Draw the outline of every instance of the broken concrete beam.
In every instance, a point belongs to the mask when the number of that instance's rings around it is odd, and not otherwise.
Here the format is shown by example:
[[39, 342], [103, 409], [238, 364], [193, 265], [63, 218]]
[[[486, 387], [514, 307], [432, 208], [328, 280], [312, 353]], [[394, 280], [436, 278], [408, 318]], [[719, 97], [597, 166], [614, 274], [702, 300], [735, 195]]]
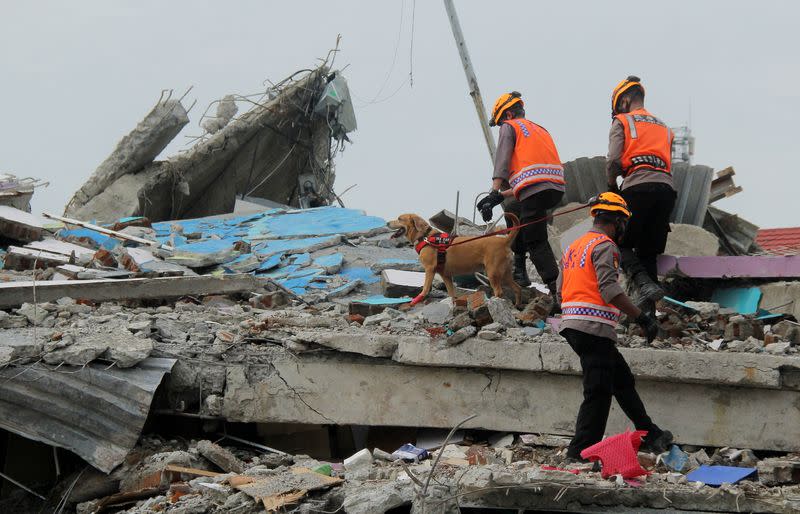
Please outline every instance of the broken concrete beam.
[[244, 464], [232, 453], [228, 450], [208, 440], [200, 440], [196, 446], [201, 455], [224, 471], [225, 472], [244, 473]]
[[[287, 353], [273, 355], [270, 371], [256, 372], [247, 364], [228, 364], [222, 414], [229, 422], [348, 424], [449, 428], [475, 412], [478, 416], [465, 424], [465, 428], [480, 428], [499, 431], [568, 434], [574, 429], [575, 416], [582, 399], [581, 376], [575, 375], [479, 368], [416, 366], [385, 362], [378, 364], [365, 362], [363, 356], [342, 354], [335, 358], [313, 354], [297, 356]], [[679, 382], [668, 376], [667, 380], [637, 379], [637, 387], [653, 419], [668, 420], [676, 441], [684, 444], [792, 451], [800, 450], [800, 411], [793, 406], [800, 401], [799, 391], [724, 386], [719, 384]], [[615, 405], [607, 429], [608, 434], [621, 432], [631, 423]], [[377, 409], [373, 406], [391, 397], [391, 408]]]
[[23, 247], [9, 246], [6, 254], [4, 258], [4, 267], [7, 269], [22, 271], [36, 269], [42, 269], [50, 267], [54, 267], [70, 263], [70, 257], [41, 250], [37, 250]]
[[4, 237], [18, 241], [25, 242], [37, 241], [41, 239], [44, 228], [43, 222], [39, 217], [24, 211], [8, 206], [0, 205], [0, 233]]
[[[241, 294], [262, 290], [267, 281], [247, 274], [241, 275], [172, 277], [139, 279], [68, 281], [59, 282], [53, 281], [35, 283], [37, 302], [54, 301], [63, 297], [67, 297], [95, 302], [127, 300], [167, 299], [190, 295], [201, 296], [211, 294]], [[27, 302], [33, 303], [34, 282], [20, 282], [0, 283], [0, 309], [12, 308]]]
[[742, 187], [736, 185], [733, 180], [735, 173], [734, 168], [730, 166], [717, 172], [716, 175], [711, 184], [711, 191], [709, 199], [709, 204], [717, 201], [734, 195], [742, 191]]
[[671, 273], [686, 277], [697, 278], [794, 278], [800, 277], [800, 255], [782, 256], [716, 256], [694, 257], [677, 257], [669, 255], [661, 255], [658, 261], [659, 275], [666, 275]]
[[396, 298], [408, 296], [415, 296], [419, 294], [424, 284], [425, 273], [409, 271], [405, 271], [389, 269], [386, 269], [381, 272], [381, 285], [384, 295], [388, 297]]
[[43, 240], [31, 242], [24, 247], [39, 250], [43, 250], [51, 253], [60, 254], [68, 257], [74, 255], [76, 263], [80, 265], [86, 265], [90, 263], [96, 250], [75, 244], [51, 238], [47, 238]]
[[131, 132], [121, 139], [112, 153], [91, 175], [70, 200], [64, 212], [66, 216], [88, 219], [98, 219], [104, 221], [113, 221], [108, 217], [116, 211], [100, 207], [112, 207], [112, 206], [92, 204], [91, 200], [110, 186], [120, 177], [138, 172], [156, 158], [189, 121], [187, 112], [178, 99], [168, 99], [158, 102], [139, 124]]
[[296, 334], [297, 339], [304, 342], [310, 342], [344, 352], [355, 353], [372, 357], [391, 358], [401, 342], [407, 342], [412, 345], [430, 344], [430, 339], [426, 337], [406, 336], [400, 336], [385, 334], [375, 334], [363, 330], [359, 331], [330, 333], [310, 332], [300, 332]]

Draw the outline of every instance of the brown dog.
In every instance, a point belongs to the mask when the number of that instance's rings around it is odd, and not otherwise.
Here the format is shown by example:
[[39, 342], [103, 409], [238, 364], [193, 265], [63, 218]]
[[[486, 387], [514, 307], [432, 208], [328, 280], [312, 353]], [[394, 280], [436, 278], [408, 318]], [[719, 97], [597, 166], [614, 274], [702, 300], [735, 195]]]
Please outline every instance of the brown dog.
[[[455, 299], [455, 288], [452, 280], [453, 276], [472, 273], [483, 269], [488, 277], [494, 295], [502, 298], [504, 285], [513, 289], [517, 306], [521, 304], [521, 287], [513, 281], [511, 262], [511, 246], [519, 231], [514, 229], [509, 236], [492, 236], [471, 241], [475, 236], [455, 237], [451, 243], [467, 242], [449, 247], [446, 251], [446, 259], [442, 270], [437, 270], [437, 249], [430, 245], [424, 246], [419, 253], [419, 259], [425, 270], [425, 278], [423, 290], [412, 303], [413, 305], [429, 294], [436, 271], [442, 277], [449, 295]], [[434, 229], [420, 216], [413, 214], [404, 214], [388, 223], [389, 228], [396, 230], [392, 237], [405, 236], [412, 244], [416, 244], [432, 235], [441, 233]]]

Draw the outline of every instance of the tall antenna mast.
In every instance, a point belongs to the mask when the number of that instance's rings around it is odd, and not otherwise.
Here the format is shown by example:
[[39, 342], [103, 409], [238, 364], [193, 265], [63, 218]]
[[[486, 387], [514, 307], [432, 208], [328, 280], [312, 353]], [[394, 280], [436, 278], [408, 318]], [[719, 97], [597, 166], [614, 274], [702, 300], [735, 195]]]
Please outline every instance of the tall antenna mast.
[[452, 30], [465, 73], [469, 89], [469, 93], [473, 100], [478, 116], [480, 124], [489, 152], [493, 164], [496, 148], [494, 138], [490, 130], [485, 108], [478, 84], [460, 25], [456, 11], [452, 0], [444, 0], [444, 4], [447, 12]]

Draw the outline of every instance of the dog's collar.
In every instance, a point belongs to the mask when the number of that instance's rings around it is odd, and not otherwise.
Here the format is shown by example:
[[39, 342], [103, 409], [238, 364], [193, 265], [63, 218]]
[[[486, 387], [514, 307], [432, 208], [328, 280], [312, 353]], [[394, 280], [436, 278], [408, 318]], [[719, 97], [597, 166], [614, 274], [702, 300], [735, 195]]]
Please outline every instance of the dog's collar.
[[427, 230], [416, 239], [416, 242], [419, 243], [423, 241], [429, 236], [430, 236], [432, 232], [435, 232], [434, 228], [429, 226]]

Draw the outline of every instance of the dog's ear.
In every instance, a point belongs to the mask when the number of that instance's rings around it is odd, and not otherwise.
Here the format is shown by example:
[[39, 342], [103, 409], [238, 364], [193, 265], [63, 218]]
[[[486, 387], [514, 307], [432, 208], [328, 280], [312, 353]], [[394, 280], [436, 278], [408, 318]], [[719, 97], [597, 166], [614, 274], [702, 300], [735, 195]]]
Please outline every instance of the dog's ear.
[[422, 218], [416, 215], [413, 219], [413, 224], [415, 229], [420, 233], [424, 233], [429, 228], [429, 224]]

